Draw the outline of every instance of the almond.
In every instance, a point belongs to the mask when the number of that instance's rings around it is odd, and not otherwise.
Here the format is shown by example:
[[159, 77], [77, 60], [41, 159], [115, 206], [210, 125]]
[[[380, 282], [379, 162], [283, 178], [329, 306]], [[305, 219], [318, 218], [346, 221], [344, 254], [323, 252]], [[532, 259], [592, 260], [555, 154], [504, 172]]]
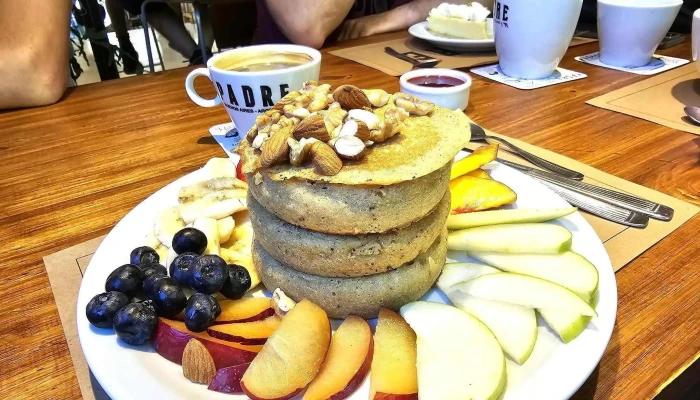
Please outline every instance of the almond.
[[367, 125], [363, 122], [358, 120], [357, 123], [358, 128], [356, 133], [355, 134], [356, 137], [360, 139], [364, 142], [365, 141], [370, 140], [370, 130]]
[[330, 139], [330, 135], [326, 127], [323, 116], [319, 114], [311, 115], [307, 118], [303, 119], [296, 127], [293, 132], [293, 137], [298, 141], [303, 138], [313, 138], [325, 142]]
[[293, 127], [286, 127], [280, 129], [272, 134], [266, 142], [261, 147], [262, 152], [261, 155], [261, 165], [266, 168], [283, 163], [288, 160], [289, 154], [289, 146], [287, 142], [288, 138], [292, 137], [292, 133]]
[[360, 89], [352, 85], [341, 85], [334, 91], [333, 96], [334, 100], [338, 102], [342, 108], [347, 110], [356, 109], [361, 109], [364, 107], [371, 107], [372, 104], [365, 93]]
[[362, 140], [355, 136], [341, 136], [335, 141], [334, 146], [337, 153], [341, 158], [349, 160], [358, 160], [364, 157], [366, 147]]
[[214, 361], [211, 355], [203, 344], [199, 341], [195, 339], [190, 339], [184, 350], [182, 360], [183, 375], [192, 382], [205, 384], [209, 384], [216, 374], [216, 369]]
[[336, 175], [341, 170], [343, 165], [341, 160], [336, 153], [330, 146], [323, 142], [314, 142], [311, 148], [311, 157], [316, 173], [327, 176]]

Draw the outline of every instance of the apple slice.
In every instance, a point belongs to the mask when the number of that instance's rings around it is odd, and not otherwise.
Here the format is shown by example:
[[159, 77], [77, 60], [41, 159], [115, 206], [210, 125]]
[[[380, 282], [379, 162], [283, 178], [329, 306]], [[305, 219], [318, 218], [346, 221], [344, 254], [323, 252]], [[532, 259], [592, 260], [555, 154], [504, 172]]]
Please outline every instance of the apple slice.
[[479, 276], [466, 282], [453, 286], [454, 289], [475, 297], [521, 305], [526, 307], [535, 309], [540, 308], [561, 310], [588, 316], [597, 316], [595, 310], [584, 300], [569, 289], [546, 280], [524, 275], [504, 272]]
[[476, 227], [452, 232], [448, 236], [448, 250], [461, 250], [469, 252], [486, 251], [490, 252], [523, 253], [558, 254], [571, 249], [572, 235], [567, 229], [557, 225], [542, 223], [527, 223]]
[[219, 325], [214, 325], [207, 329], [207, 333], [211, 336], [223, 340], [230, 341], [249, 345], [264, 344], [267, 340], [278, 327], [280, 323], [280, 319], [276, 316], [272, 316], [263, 320], [250, 322], [225, 324]]
[[374, 339], [374, 347], [370, 378], [370, 400], [418, 400], [418, 390], [416, 360], [416, 335], [406, 321], [398, 314], [386, 308], [380, 308]]
[[209, 385], [207, 390], [230, 394], [243, 393], [240, 382], [245, 372], [251, 363], [249, 363], [223, 368], [218, 370], [215, 376]]
[[372, 362], [373, 348], [372, 332], [366, 321], [360, 317], [352, 315], [347, 317], [333, 335], [331, 341], [329, 349], [324, 362], [320, 370], [305, 392], [303, 400], [341, 400], [347, 398], [358, 388], [365, 378]]
[[449, 186], [451, 197], [451, 213], [456, 214], [467, 213], [494, 208], [504, 205], [512, 203], [517, 200], [517, 195], [514, 191], [504, 184], [495, 180], [478, 178], [466, 175], [464, 175], [450, 181]]
[[487, 264], [508, 272], [532, 276], [547, 280], [565, 287], [577, 294], [585, 300], [590, 299], [597, 289], [599, 277], [597, 269], [589, 261], [579, 254], [570, 251], [555, 255], [545, 254], [511, 254], [471, 251], [469, 255]]
[[[482, 323], [470, 314], [449, 305], [419, 301], [402, 306], [400, 313], [417, 334], [417, 362], [419, 395], [421, 399], [438, 399], [442, 400], [461, 399], [496, 399], [505, 387], [506, 377], [506, 367], [504, 354], [498, 342], [490, 330]], [[485, 275], [494, 276], [499, 274]]]
[[492, 273], [499, 273], [502, 271], [487, 265], [472, 263], [446, 263], [437, 282], [437, 286], [446, 294], [451, 291], [452, 286], [469, 280], [482, 275]]
[[249, 322], [263, 320], [274, 315], [275, 313], [269, 298], [263, 297], [252, 297], [236, 300], [220, 300], [219, 303], [221, 309], [221, 313], [214, 323], [216, 325], [221, 324]]
[[159, 318], [157, 327], [152, 340], [153, 346], [157, 353], [169, 360], [178, 364], [182, 364], [182, 359], [184, 350], [188, 342], [193, 338], [199, 340], [207, 348], [213, 359], [217, 369], [251, 362], [262, 348], [262, 346], [249, 346], [236, 343], [223, 341], [212, 337], [205, 333], [197, 333], [188, 331], [183, 322]]
[[451, 174], [450, 179], [454, 179], [467, 173], [473, 171], [490, 162], [496, 159], [499, 147], [497, 143], [495, 144], [485, 145], [478, 148], [466, 157], [454, 163], [451, 168]]
[[564, 343], [568, 343], [580, 335], [586, 328], [592, 317], [565, 311], [549, 309], [537, 309], [537, 311], [542, 317], [550, 328], [557, 334]]
[[331, 335], [330, 323], [325, 312], [318, 306], [307, 300], [302, 300], [288, 312], [273, 335], [269, 338], [261, 351], [251, 364], [241, 380], [241, 386], [246, 395], [255, 400], [266, 400], [270, 399], [281, 400], [290, 399], [300, 392], [309, 384], [319, 371], [328, 351]]
[[574, 207], [569, 207], [565, 208], [539, 209], [516, 209], [494, 210], [450, 215], [447, 220], [447, 228], [451, 230], [465, 229], [474, 227], [492, 225], [522, 223], [533, 223], [544, 222], [562, 217], [571, 214], [578, 209]]

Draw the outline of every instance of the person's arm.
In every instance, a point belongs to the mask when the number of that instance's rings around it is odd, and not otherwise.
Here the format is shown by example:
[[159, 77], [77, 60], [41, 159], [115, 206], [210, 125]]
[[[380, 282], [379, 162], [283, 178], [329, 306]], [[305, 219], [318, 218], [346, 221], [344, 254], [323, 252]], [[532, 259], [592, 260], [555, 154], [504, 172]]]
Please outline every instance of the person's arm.
[[69, 35], [71, 0], [25, 0], [21, 1], [11, 0], [0, 0], [0, 109], [47, 105], [59, 100], [66, 88], [68, 79], [69, 53]]
[[267, 7], [276, 23], [288, 39], [294, 43], [316, 48], [320, 48], [326, 39], [343, 21], [354, 4], [354, 0], [338, 0], [334, 1], [320, 0], [297, 0], [293, 1], [283, 0], [264, 0]]
[[[426, 19], [430, 11], [445, 0], [414, 0], [409, 3], [383, 13], [350, 20], [345, 22], [338, 40], [344, 40], [351, 39], [407, 29], [414, 24]], [[458, 0], [453, 3], [467, 3], [472, 2], [471, 0]], [[490, 8], [490, 6], [486, 5], [487, 1], [475, 1]]]

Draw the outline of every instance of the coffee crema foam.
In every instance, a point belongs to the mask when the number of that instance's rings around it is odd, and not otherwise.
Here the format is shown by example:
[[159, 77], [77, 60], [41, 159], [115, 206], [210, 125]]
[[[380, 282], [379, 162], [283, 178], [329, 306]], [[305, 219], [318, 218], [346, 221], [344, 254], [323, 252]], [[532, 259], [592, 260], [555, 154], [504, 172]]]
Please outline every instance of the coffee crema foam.
[[214, 62], [212, 66], [229, 71], [242, 72], [254, 72], [280, 70], [302, 65], [313, 61], [312, 57], [304, 53], [286, 52], [263, 52], [258, 51], [254, 52], [247, 52], [235, 53], [222, 57]]

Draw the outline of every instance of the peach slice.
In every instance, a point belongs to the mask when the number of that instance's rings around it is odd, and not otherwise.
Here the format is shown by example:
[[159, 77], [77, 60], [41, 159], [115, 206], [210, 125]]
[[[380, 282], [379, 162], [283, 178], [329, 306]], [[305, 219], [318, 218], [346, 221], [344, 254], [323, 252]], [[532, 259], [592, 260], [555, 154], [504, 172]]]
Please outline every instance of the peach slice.
[[304, 389], [319, 371], [328, 351], [331, 335], [330, 323], [324, 310], [307, 300], [303, 300], [294, 307], [282, 320], [278, 328], [267, 341], [260, 353], [253, 361], [241, 380], [241, 386], [246, 395], [255, 400], [286, 400], [293, 397]]
[[483, 179], [492, 180], [491, 176], [484, 170], [480, 168], [479, 168], [465, 174], [464, 175]]
[[385, 308], [381, 308], [379, 314], [374, 340], [374, 356], [371, 364], [370, 385], [370, 400], [384, 399], [389, 400], [418, 400], [418, 390], [416, 360], [417, 356], [416, 345], [416, 334], [399, 314]]
[[303, 400], [341, 400], [350, 396], [360, 385], [366, 376], [371, 364], [373, 352], [373, 343], [372, 334], [369, 326], [363, 318], [351, 315], [343, 322], [331, 338], [331, 344], [321, 369], [309, 386], [306, 391]]
[[209, 385], [208, 390], [229, 394], [238, 393], [243, 393], [240, 382], [250, 363], [249, 363], [219, 369]]
[[188, 331], [183, 322], [159, 318], [157, 327], [152, 342], [154, 348], [158, 354], [169, 360], [178, 364], [182, 364], [182, 359], [184, 350], [190, 339], [196, 339], [203, 343], [211, 355], [217, 369], [251, 362], [262, 348], [262, 346], [249, 346], [231, 342], [220, 340], [210, 336], [206, 333], [197, 333]]
[[275, 313], [272, 307], [270, 298], [260, 297], [258, 298], [244, 298], [237, 300], [223, 300], [218, 302], [221, 308], [221, 313], [214, 323], [215, 325], [220, 324], [249, 322], [263, 320], [274, 315]]
[[482, 146], [475, 150], [468, 156], [454, 163], [451, 168], [451, 175], [450, 179], [454, 179], [467, 173], [475, 170], [496, 159], [499, 147], [498, 143]]
[[264, 344], [280, 324], [280, 318], [275, 315], [264, 320], [250, 322], [215, 325], [209, 328], [206, 332], [211, 336], [223, 340], [235, 342], [248, 345], [260, 344]]
[[458, 214], [489, 209], [512, 203], [517, 199], [516, 193], [504, 184], [494, 180], [490, 180], [464, 175], [450, 181], [449, 186], [451, 194], [451, 202], [452, 214]]

